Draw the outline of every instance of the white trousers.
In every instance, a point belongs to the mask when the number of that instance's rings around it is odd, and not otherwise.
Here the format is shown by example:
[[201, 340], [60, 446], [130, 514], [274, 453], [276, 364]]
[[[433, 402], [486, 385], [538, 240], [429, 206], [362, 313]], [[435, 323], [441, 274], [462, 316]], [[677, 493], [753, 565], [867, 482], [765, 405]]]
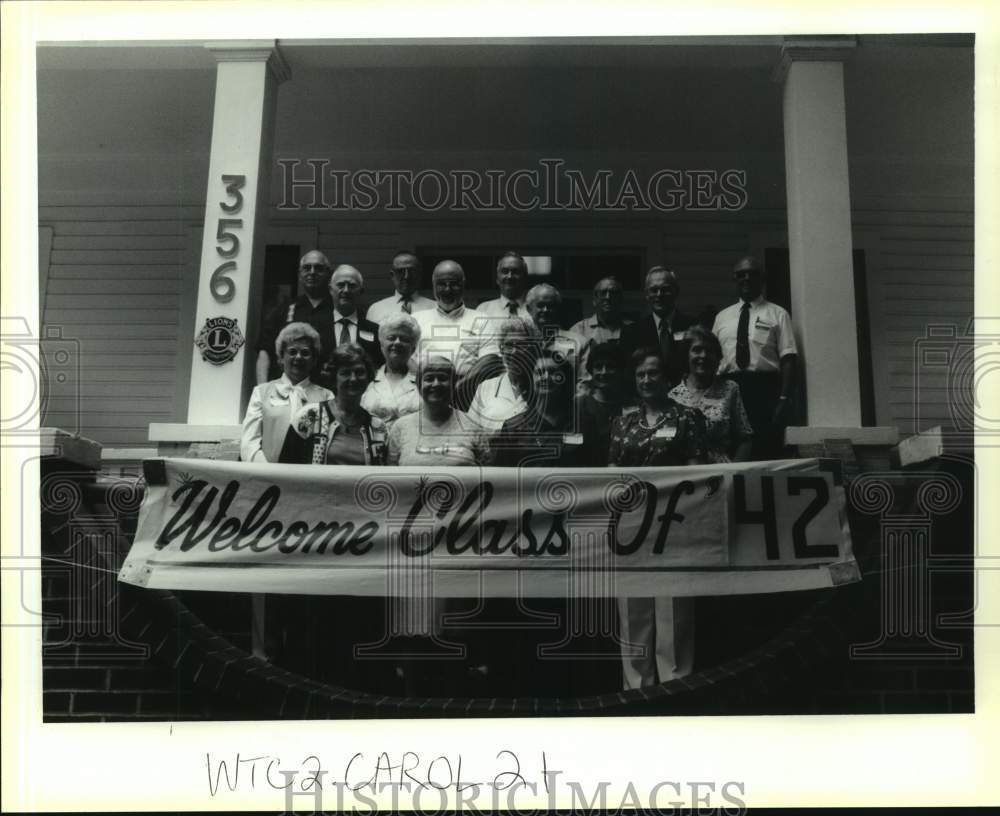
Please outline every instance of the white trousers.
[[657, 596], [649, 598], [617, 598], [625, 690], [653, 685], [690, 674], [693, 669], [694, 643], [694, 597]]

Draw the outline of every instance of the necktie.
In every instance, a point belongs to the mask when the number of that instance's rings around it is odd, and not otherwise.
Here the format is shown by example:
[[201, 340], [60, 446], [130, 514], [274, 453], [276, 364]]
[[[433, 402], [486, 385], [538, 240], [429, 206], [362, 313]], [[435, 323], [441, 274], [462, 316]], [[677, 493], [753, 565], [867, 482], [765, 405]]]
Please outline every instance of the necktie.
[[404, 295], [405, 296], [401, 296], [401, 311], [407, 314], [412, 314], [412, 304], [408, 296]]
[[350, 326], [350, 321], [346, 318], [341, 318], [339, 322], [341, 323], [342, 327], [338, 343], [338, 345], [346, 345], [351, 343]]
[[668, 321], [665, 319], [661, 319], [659, 329], [659, 342], [661, 353], [664, 359], [669, 361], [673, 346], [673, 340]]
[[741, 370], [745, 370], [749, 366], [750, 360], [749, 337], [749, 329], [750, 303], [744, 302], [741, 309], [737, 332], [736, 357], [736, 364]]
[[517, 302], [513, 301], [508, 301], [507, 306], [508, 313], [512, 317], [516, 317], [518, 313], [518, 306]]

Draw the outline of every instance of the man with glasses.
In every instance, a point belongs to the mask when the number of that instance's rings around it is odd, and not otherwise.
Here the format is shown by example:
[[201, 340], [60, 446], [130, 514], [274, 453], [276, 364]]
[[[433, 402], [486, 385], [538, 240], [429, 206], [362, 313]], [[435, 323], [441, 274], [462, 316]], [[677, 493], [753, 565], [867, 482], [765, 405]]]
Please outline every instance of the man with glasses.
[[650, 307], [651, 313], [623, 330], [621, 342], [626, 349], [649, 348], [658, 348], [667, 366], [666, 374], [672, 385], [678, 383], [687, 369], [687, 344], [684, 339], [686, 331], [695, 320], [675, 308], [680, 290], [677, 272], [664, 266], [654, 266], [647, 273], [644, 286], [645, 299]]
[[797, 350], [790, 316], [784, 308], [768, 301], [763, 297], [764, 277], [760, 263], [753, 256], [744, 256], [734, 265], [733, 274], [740, 300], [722, 311], [715, 318], [713, 332], [718, 338], [722, 348], [722, 361], [718, 372], [737, 382], [754, 433], [753, 437], [752, 460], [780, 458], [782, 452], [784, 430], [792, 416], [791, 402], [794, 396]]
[[400, 251], [393, 257], [390, 273], [394, 286], [394, 293], [390, 296], [377, 301], [370, 306], [366, 315], [367, 319], [376, 324], [383, 322], [389, 316], [400, 313], [414, 314], [418, 312], [435, 308], [435, 302], [419, 294], [422, 270], [421, 262], [412, 251]]
[[[627, 327], [634, 325], [634, 321], [623, 316], [624, 293], [621, 283], [611, 275], [598, 281], [593, 290], [593, 315], [577, 322], [569, 329], [569, 334], [578, 336], [580, 340], [580, 371], [585, 372], [590, 349], [594, 346], [609, 342], [622, 345], [626, 356], [635, 349], [623, 347], [622, 334]], [[581, 379], [589, 382], [589, 375], [584, 374]]]
[[257, 359], [255, 369], [257, 385], [279, 376], [274, 358], [276, 338], [281, 329], [292, 322], [306, 322], [320, 334], [320, 361], [326, 360], [335, 345], [333, 317], [334, 307], [329, 287], [332, 271], [329, 261], [323, 253], [313, 249], [302, 257], [299, 264], [298, 277], [302, 293], [297, 299], [281, 303], [265, 317], [257, 344]]

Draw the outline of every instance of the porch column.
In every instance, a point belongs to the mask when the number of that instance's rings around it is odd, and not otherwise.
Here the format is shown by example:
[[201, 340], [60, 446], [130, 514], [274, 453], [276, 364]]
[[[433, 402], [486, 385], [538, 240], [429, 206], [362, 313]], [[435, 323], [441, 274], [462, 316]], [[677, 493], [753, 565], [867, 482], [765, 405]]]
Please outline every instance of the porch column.
[[807, 409], [807, 423], [811, 426], [858, 427], [862, 426], [852, 254], [852, 237], [843, 74], [843, 60], [854, 50], [854, 39], [790, 40], [783, 45], [779, 76], [784, 82], [784, 132], [792, 315], [798, 341]]
[[218, 62], [214, 114], [201, 257], [193, 355], [188, 401], [187, 425], [225, 426], [239, 424], [249, 386], [253, 381], [254, 353], [263, 271], [263, 222], [267, 213], [274, 118], [277, 85], [291, 76], [274, 40], [206, 43]]

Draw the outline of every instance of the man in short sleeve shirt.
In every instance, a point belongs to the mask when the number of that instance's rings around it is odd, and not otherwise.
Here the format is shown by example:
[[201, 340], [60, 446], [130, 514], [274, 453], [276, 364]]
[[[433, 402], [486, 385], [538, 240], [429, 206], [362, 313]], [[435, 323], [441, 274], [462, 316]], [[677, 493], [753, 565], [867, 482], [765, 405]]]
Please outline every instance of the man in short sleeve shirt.
[[255, 369], [257, 385], [278, 377], [275, 355], [275, 342], [278, 334], [284, 326], [294, 322], [305, 322], [312, 326], [320, 335], [321, 344], [316, 372], [323, 361], [327, 359], [334, 346], [334, 307], [329, 287], [332, 274], [332, 268], [326, 256], [317, 249], [307, 253], [301, 258], [299, 266], [299, 280], [303, 293], [298, 298], [280, 304], [265, 317], [257, 344], [258, 355]]
[[[589, 388], [590, 376], [587, 372], [587, 361], [591, 349], [595, 346], [606, 343], [622, 344], [622, 339], [635, 322], [623, 316], [624, 291], [620, 282], [612, 276], [608, 276], [598, 281], [593, 290], [593, 315], [579, 321], [569, 329], [569, 334], [578, 336], [580, 341], [579, 376], [582, 382]], [[625, 359], [635, 349], [623, 347]]]
[[735, 381], [740, 387], [742, 399], [754, 431], [753, 458], [758, 460], [780, 458], [784, 443], [784, 430], [791, 417], [791, 402], [794, 396], [797, 350], [790, 316], [786, 310], [763, 297], [764, 278], [762, 267], [755, 258], [746, 255], [735, 264], [733, 274], [741, 300], [717, 314], [713, 327], [722, 347], [723, 356], [718, 373]]
[[464, 304], [465, 274], [459, 263], [446, 259], [437, 265], [432, 274], [432, 284], [437, 304], [435, 309], [422, 311], [413, 316], [421, 329], [421, 347], [433, 341], [445, 341], [455, 343], [457, 348], [454, 364], [457, 381], [456, 386], [455, 407], [466, 411], [480, 382], [503, 371], [491, 320]]
[[366, 318], [376, 324], [383, 322], [387, 317], [399, 313], [413, 314], [425, 310], [433, 309], [437, 306], [434, 301], [421, 295], [419, 292], [422, 270], [421, 262], [413, 252], [403, 251], [396, 254], [393, 258], [390, 273], [394, 286], [394, 293], [390, 296], [377, 301], [371, 305], [367, 311]]

